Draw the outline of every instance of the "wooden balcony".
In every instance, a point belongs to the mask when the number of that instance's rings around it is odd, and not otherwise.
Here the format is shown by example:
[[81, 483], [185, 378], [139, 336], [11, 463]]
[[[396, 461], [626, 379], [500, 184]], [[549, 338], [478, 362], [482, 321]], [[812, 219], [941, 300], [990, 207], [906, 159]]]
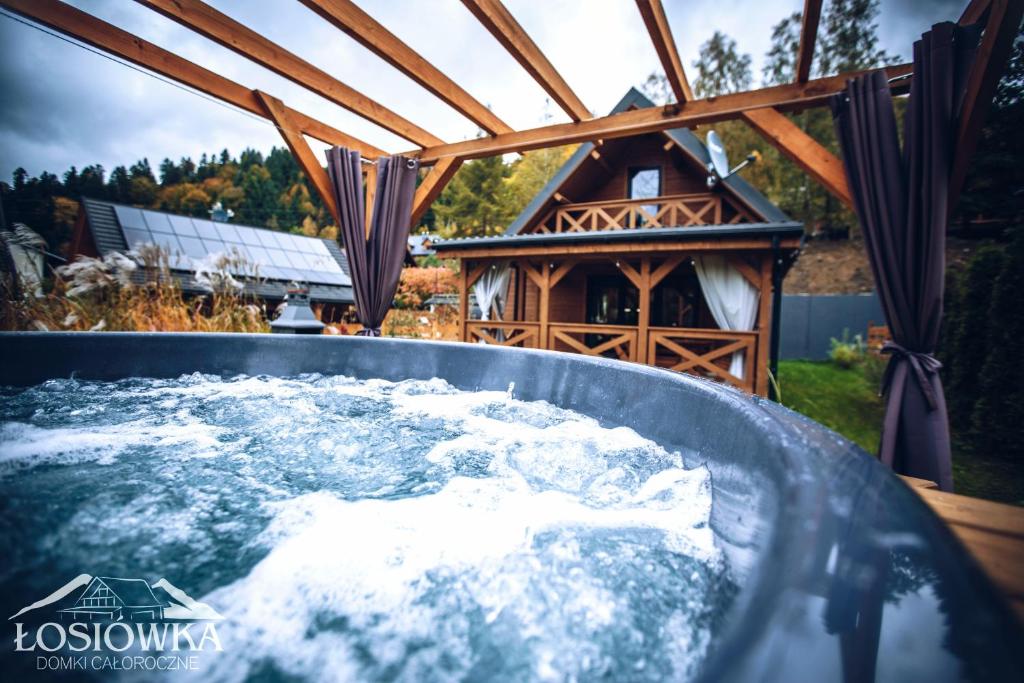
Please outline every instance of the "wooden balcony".
[[554, 208], [538, 226], [537, 231], [545, 233], [581, 232], [646, 228], [675, 227], [742, 223], [750, 222], [748, 215], [740, 208], [735, 206], [721, 194], [715, 193], [674, 195], [645, 199], [605, 201], [562, 205]]
[[[647, 349], [646, 363], [727, 383], [752, 394], [756, 387], [758, 333], [696, 328], [650, 327], [645, 334], [636, 326], [565, 323], [548, 323], [546, 339], [542, 345], [542, 325], [537, 322], [467, 320], [467, 341], [525, 348], [535, 348], [607, 357], [634, 362], [638, 360], [640, 347]], [[728, 372], [733, 353], [743, 353], [745, 371], [743, 379]]]

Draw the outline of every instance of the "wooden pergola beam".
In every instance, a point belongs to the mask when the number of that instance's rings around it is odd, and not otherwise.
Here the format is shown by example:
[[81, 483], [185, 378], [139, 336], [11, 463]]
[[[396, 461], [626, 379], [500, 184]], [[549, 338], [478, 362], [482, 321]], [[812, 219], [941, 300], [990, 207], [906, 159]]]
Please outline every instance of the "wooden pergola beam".
[[349, 0], [301, 0], [306, 6], [384, 60], [454, 108], [492, 135], [511, 132], [511, 128], [428, 61], [399, 39], [386, 28]]
[[410, 222], [410, 227], [415, 226], [434, 202], [457, 171], [461, 165], [462, 160], [455, 157], [447, 157], [439, 160], [426, 175], [415, 191]]
[[[57, 0], [0, 0], [1, 5], [20, 15], [180, 83], [264, 118], [270, 117], [262, 103], [252, 90], [64, 3]], [[298, 131], [327, 143], [357, 149], [366, 157], [387, 155], [383, 151], [295, 110], [286, 107], [289, 118]]]
[[972, 0], [965, 9], [958, 21], [959, 25], [969, 25], [981, 21], [986, 11], [991, 3], [991, 0]]
[[[443, 157], [454, 156], [469, 159], [588, 141], [624, 137], [739, 118], [748, 110], [774, 107], [781, 111], [798, 110], [826, 104], [828, 97], [844, 88], [847, 80], [865, 72], [856, 72], [812, 80], [802, 84], [794, 83], [693, 101], [675, 105], [637, 109], [575, 123], [557, 124], [411, 151], [405, 154], [420, 158], [423, 163], [432, 163]], [[908, 75], [912, 70], [911, 63], [885, 68], [889, 77]], [[904, 92], [909, 86], [909, 78], [891, 84], [893, 92]]]
[[822, 185], [848, 207], [854, 209], [853, 202], [848, 186], [844, 167], [840, 160], [783, 114], [772, 107], [745, 111], [742, 119], [758, 132], [761, 136]]
[[682, 103], [695, 99], [687, 79], [661, 0], [635, 0], [665, 73], [678, 102]]
[[329, 210], [337, 225], [340, 225], [340, 218], [328, 175], [291, 118], [289, 109], [278, 99], [259, 90], [252, 91], [264, 108], [268, 116], [278, 128], [287, 145], [304, 173]]
[[331, 76], [322, 70], [212, 7], [199, 0], [135, 0], [141, 4], [266, 68], [415, 144], [426, 146], [441, 144], [442, 140], [379, 103]]
[[803, 14], [799, 49], [796, 67], [796, 82], [801, 83], [808, 81], [810, 75], [822, 6], [822, 0], [805, 0]]
[[[1004, 66], [1012, 50], [1024, 10], [1024, 3], [1019, 0], [991, 0], [988, 4], [988, 14], [982, 38], [969, 73], [960, 115], [950, 179], [948, 207], [952, 210], [958, 201], [977, 142]], [[974, 19], [979, 20], [984, 12], [982, 8]], [[969, 13], [974, 4], [968, 7]]]
[[593, 118], [582, 102], [522, 27], [515, 19], [500, 0], [462, 0], [463, 3], [478, 20], [505, 48], [569, 116], [574, 122]]

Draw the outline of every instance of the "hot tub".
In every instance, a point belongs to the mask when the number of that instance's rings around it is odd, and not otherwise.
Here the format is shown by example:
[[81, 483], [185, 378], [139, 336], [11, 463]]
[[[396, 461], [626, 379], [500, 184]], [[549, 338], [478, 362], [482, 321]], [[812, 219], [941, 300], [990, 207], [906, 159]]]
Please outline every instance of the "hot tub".
[[[116, 380], [127, 378], [174, 378], [191, 374], [291, 377], [311, 373], [393, 381], [441, 379], [461, 391], [513, 391], [519, 401], [541, 401], [594, 418], [602, 428], [626, 427], [682, 458], [687, 468], [707, 468], [712, 490], [709, 526], [739, 588], [698, 669], [701, 680], [915, 680], [1010, 679], [1024, 669], [1024, 639], [1018, 620], [949, 531], [918, 497], [869, 455], [831, 431], [773, 403], [707, 381], [639, 365], [559, 353], [456, 344], [384, 339], [201, 334], [55, 333], [0, 333], [0, 385], [29, 386], [53, 379]], [[19, 569], [16, 563], [3, 569], [4, 590], [15, 590]], [[535, 670], [522, 677], [542, 678]], [[557, 666], [546, 673], [557, 679]]]

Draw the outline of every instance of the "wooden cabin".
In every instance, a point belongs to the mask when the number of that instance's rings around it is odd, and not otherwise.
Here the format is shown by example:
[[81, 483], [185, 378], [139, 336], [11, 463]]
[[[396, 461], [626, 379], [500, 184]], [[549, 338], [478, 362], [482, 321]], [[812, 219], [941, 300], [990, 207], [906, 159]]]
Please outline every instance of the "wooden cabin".
[[[772, 322], [783, 278], [801, 246], [803, 229], [737, 174], [708, 186], [710, 156], [703, 142], [686, 128], [583, 144], [501, 236], [433, 241], [440, 256], [461, 261], [460, 330], [462, 341], [573, 352], [650, 364], [724, 381], [750, 393], [767, 395], [769, 362], [773, 346]], [[611, 113], [655, 106], [633, 88]], [[468, 301], [471, 288], [486, 310], [479, 319], [470, 318]]]

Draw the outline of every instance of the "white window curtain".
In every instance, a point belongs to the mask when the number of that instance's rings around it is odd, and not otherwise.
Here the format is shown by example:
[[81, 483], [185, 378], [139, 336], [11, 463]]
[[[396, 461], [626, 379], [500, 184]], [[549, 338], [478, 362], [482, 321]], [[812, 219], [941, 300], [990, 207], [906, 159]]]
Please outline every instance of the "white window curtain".
[[[695, 268], [703, 294], [715, 321], [722, 330], [751, 331], [755, 323], [759, 297], [759, 293], [740, 272], [731, 266], [722, 255], [702, 255], [693, 257]], [[730, 363], [729, 372], [741, 380], [745, 377], [744, 358], [743, 352], [734, 352]]]
[[473, 291], [481, 311], [481, 319], [486, 321], [491, 319], [492, 306], [495, 311], [497, 320], [501, 320], [507, 295], [510, 277], [510, 267], [508, 262], [497, 262], [488, 267], [474, 285]]

